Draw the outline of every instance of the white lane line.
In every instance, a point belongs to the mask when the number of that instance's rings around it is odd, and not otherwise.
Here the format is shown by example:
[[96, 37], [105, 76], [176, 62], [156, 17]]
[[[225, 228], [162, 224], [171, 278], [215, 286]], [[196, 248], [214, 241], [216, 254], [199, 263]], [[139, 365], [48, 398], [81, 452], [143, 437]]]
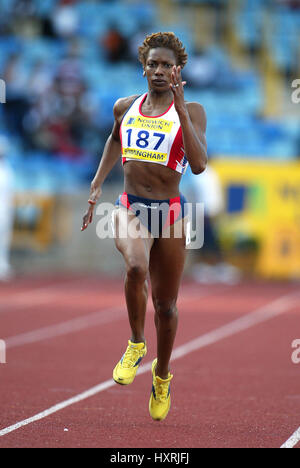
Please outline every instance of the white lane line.
[[[250, 328], [258, 324], [269, 320], [289, 310], [293, 305], [297, 303], [297, 297], [299, 294], [298, 292], [287, 295], [281, 297], [264, 306], [259, 308], [239, 319], [233, 321], [219, 328], [205, 334], [183, 345], [176, 348], [173, 353], [171, 360], [173, 361], [190, 353], [204, 347], [217, 342], [229, 336], [233, 335]], [[34, 422], [45, 418], [65, 408], [99, 393], [115, 385], [114, 380], [107, 380], [69, 399], [55, 405], [29, 418], [7, 427], [0, 430], [0, 437], [10, 433], [18, 429]], [[141, 375], [151, 370], [151, 361], [141, 366], [137, 375]]]
[[292, 435], [280, 448], [293, 448], [300, 440], [300, 426]]
[[[78, 282], [80, 286], [87, 285], [91, 282], [90, 278], [75, 278], [62, 282], [52, 283], [48, 285], [17, 292], [12, 292], [6, 293], [4, 297], [0, 297], [0, 312], [6, 312], [12, 309], [21, 309], [22, 311], [28, 308], [42, 306], [45, 304], [50, 304], [59, 300], [63, 300], [68, 293], [64, 288], [76, 286]], [[203, 288], [201, 289], [195, 285], [185, 285], [182, 289], [183, 295], [188, 294], [190, 300], [193, 296], [194, 293], [198, 297], [204, 297], [208, 295], [217, 294], [224, 292], [226, 288], [216, 288], [209, 290]]]
[[266, 305], [259, 308], [254, 311], [243, 316], [217, 329], [207, 333], [177, 348], [174, 351], [172, 355], [175, 359], [179, 358], [193, 351], [214, 343], [222, 339], [250, 328], [255, 325], [266, 321], [278, 315], [287, 311], [292, 305], [297, 303], [299, 292], [293, 293], [283, 296]]
[[60, 295], [64, 296], [66, 294], [66, 290], [60, 290], [65, 287], [76, 286], [78, 282], [80, 285], [88, 283], [90, 280], [87, 278], [75, 278], [70, 280], [54, 283], [49, 284], [46, 286], [42, 286], [40, 287], [27, 289], [23, 291], [15, 292], [10, 291], [0, 298], [0, 311], [10, 309], [17, 307], [24, 308], [38, 305], [42, 305], [57, 299]]
[[[103, 309], [96, 312], [62, 322], [19, 334], [11, 337], [3, 338], [6, 345], [6, 350], [24, 345], [30, 344], [44, 340], [73, 333], [95, 326], [115, 321], [123, 317], [127, 317], [127, 312], [125, 307], [113, 306], [112, 307]], [[187, 302], [196, 300], [194, 298], [189, 297], [183, 298], [179, 301], [180, 307]], [[203, 293], [197, 296], [202, 298], [211, 294], [202, 292]], [[221, 290], [214, 292], [214, 296], [223, 291]], [[154, 313], [153, 307], [150, 307], [149, 312]], [[57, 299], [57, 293], [56, 295], [54, 299]]]
[[87, 328], [112, 322], [118, 320], [122, 317], [127, 317], [127, 315], [124, 307], [115, 307], [108, 308], [63, 322], [49, 326], [44, 327], [28, 332], [11, 337], [5, 338], [4, 340], [7, 349], [15, 348], [24, 345], [30, 344], [44, 340], [80, 331]]
[[0, 437], [1, 437], [22, 427], [37, 421], [45, 418], [52, 414], [61, 410], [69, 406], [88, 398], [97, 394], [109, 388], [113, 385], [113, 381], [108, 380], [74, 397], [62, 402], [57, 404], [46, 410], [36, 415], [25, 420], [19, 422], [15, 424], [0, 431]]
[[65, 294], [65, 292], [59, 291], [49, 287], [39, 288], [33, 291], [24, 291], [8, 297], [0, 299], [0, 312], [6, 312], [9, 310], [18, 308], [23, 310], [30, 307], [41, 306], [57, 299], [61, 294]]

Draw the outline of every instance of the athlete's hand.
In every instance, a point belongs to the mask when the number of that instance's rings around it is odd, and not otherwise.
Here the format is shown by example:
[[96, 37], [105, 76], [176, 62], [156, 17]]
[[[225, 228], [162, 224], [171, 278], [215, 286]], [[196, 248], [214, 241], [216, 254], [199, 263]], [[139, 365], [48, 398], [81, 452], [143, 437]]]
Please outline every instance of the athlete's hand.
[[83, 231], [87, 228], [90, 223], [92, 223], [94, 210], [96, 203], [100, 197], [102, 193], [102, 190], [100, 186], [97, 186], [92, 183], [91, 186], [90, 196], [88, 201], [89, 205], [89, 206], [83, 217], [83, 221], [82, 224], [81, 231]]
[[182, 112], [186, 112], [186, 108], [184, 98], [184, 86], [186, 83], [186, 81], [182, 81], [181, 72], [181, 68], [179, 65], [178, 67], [174, 66], [172, 70], [171, 77], [170, 89], [172, 90], [174, 98], [174, 104], [175, 108], [178, 113]]

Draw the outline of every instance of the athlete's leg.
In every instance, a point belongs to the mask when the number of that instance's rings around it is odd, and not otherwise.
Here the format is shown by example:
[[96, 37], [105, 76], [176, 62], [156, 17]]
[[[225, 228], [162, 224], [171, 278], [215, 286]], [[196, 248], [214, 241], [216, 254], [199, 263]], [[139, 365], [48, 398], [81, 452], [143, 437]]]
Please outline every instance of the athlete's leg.
[[128, 210], [122, 207], [115, 209], [115, 243], [117, 248], [123, 256], [126, 268], [125, 283], [125, 294], [129, 320], [132, 334], [131, 341], [135, 343], [139, 343], [145, 340], [144, 333], [145, 317], [148, 295], [147, 274], [148, 276], [150, 252], [154, 239], [150, 237], [148, 232], [144, 226], [138, 223], [138, 227], [143, 235], [142, 237], [134, 238], [127, 234], [128, 230], [127, 228], [132, 221], [137, 221], [136, 216]]
[[[186, 256], [185, 241], [185, 237], [182, 220], [181, 219], [182, 231], [182, 238], [162, 238], [157, 239], [150, 253], [150, 274], [152, 290], [152, 296], [155, 313], [155, 322], [157, 334], [157, 360], [156, 375], [165, 380], [168, 376], [170, 359], [176, 334], [178, 321], [177, 300], [178, 293]], [[172, 235], [173, 229], [170, 230]]]

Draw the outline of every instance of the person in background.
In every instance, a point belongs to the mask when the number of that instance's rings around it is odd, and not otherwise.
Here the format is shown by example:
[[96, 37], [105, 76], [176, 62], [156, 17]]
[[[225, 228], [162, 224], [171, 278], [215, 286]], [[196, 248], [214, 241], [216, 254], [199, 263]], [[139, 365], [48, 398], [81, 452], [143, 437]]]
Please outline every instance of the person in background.
[[10, 263], [10, 250], [13, 226], [13, 172], [6, 159], [6, 156], [9, 150], [8, 142], [6, 137], [0, 135], [0, 201], [1, 199], [0, 208], [0, 281], [8, 281], [12, 276], [12, 269]]
[[211, 165], [208, 165], [205, 172], [199, 177], [195, 178], [191, 178], [193, 197], [196, 203], [200, 203], [204, 205], [204, 242], [203, 246], [199, 251], [199, 256], [196, 263], [192, 269], [192, 276], [194, 280], [200, 283], [219, 283], [234, 284], [240, 280], [240, 271], [235, 267], [225, 261], [224, 256], [217, 232], [216, 222], [219, 217], [224, 211], [225, 207], [225, 203], [222, 189], [218, 174]]
[[122, 35], [118, 28], [115, 24], [110, 24], [103, 38], [100, 39], [100, 44], [104, 49], [106, 55], [106, 59], [111, 63], [117, 63], [121, 61], [124, 61], [128, 59], [128, 42], [126, 37]]

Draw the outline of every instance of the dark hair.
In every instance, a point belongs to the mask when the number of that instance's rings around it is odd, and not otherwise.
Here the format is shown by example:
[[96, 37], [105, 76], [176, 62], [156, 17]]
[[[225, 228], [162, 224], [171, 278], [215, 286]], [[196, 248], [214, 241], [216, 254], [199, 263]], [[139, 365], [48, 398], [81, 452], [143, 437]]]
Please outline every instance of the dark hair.
[[147, 36], [142, 45], [138, 48], [139, 55], [139, 59], [143, 66], [145, 66], [148, 54], [150, 49], [155, 48], [162, 47], [170, 49], [174, 51], [176, 58], [177, 65], [183, 68], [187, 62], [188, 56], [182, 43], [176, 36], [173, 32], [157, 32], [159, 33], [154, 33]]

